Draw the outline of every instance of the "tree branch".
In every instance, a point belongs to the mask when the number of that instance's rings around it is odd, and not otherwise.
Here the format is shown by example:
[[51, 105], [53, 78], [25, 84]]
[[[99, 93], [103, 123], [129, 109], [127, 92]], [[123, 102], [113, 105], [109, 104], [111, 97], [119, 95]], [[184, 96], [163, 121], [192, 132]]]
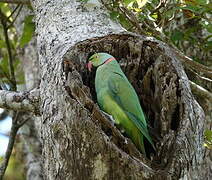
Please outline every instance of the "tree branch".
[[5, 155], [3, 161], [0, 166], [0, 180], [2, 180], [4, 176], [5, 172], [9, 162], [10, 157], [12, 153], [12, 152], [16, 137], [18, 131], [24, 124], [28, 119], [29, 118], [25, 119], [23, 118], [23, 114], [16, 111], [17, 112], [14, 112], [12, 120], [12, 124], [9, 137], [9, 141]]
[[185, 67], [186, 73], [189, 79], [197, 84], [198, 84], [204, 88], [209, 91], [212, 91], [212, 79], [211, 79], [204, 77], [203, 77], [193, 70], [193, 69]]
[[192, 92], [196, 95], [200, 97], [202, 97], [209, 100], [209, 102], [212, 102], [212, 93], [211, 93], [207, 90], [191, 81], [190, 80], [190, 85]]
[[16, 92], [12, 91], [0, 90], [0, 108], [16, 110], [17, 111], [27, 111], [32, 112], [35, 114], [39, 114], [39, 110], [38, 106], [39, 100], [39, 90], [36, 89], [29, 92]]
[[7, 149], [3, 162], [1, 163], [0, 170], [0, 180], [2, 180], [5, 173], [6, 169], [8, 165], [9, 160], [12, 152], [15, 141], [15, 139], [17, 132], [19, 128], [20, 127], [16, 125], [17, 116], [17, 112], [15, 113], [16, 117], [13, 120], [13, 121], [10, 133], [8, 147], [7, 145]]
[[17, 4], [21, 4], [30, 5], [30, 1], [28, 0], [0, 0], [0, 3], [4, 3]]
[[0, 121], [5, 119], [8, 115], [8, 111], [7, 110], [3, 110], [3, 111], [0, 115]]
[[181, 60], [184, 65], [186, 68], [190, 68], [195, 71], [199, 74], [202, 74], [200, 75], [209, 79], [212, 79], [212, 69], [201, 64], [192, 60], [192, 59], [184, 55], [178, 50], [175, 47], [174, 50], [175, 55], [180, 57], [179, 60]]

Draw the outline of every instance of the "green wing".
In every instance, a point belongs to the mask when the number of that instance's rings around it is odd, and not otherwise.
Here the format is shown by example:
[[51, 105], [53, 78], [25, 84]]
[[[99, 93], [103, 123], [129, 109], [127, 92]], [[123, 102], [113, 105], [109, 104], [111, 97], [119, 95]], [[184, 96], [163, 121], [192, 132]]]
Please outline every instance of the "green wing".
[[150, 137], [146, 127], [142, 124], [144, 123], [140, 123], [139, 119], [131, 113], [129, 112], [127, 112], [125, 111], [128, 116], [132, 121], [133, 119], [133, 121], [136, 126], [147, 139], [155, 150], [155, 147], [151, 139], [151, 137]]
[[154, 145], [148, 132], [144, 115], [140, 105], [139, 100], [136, 93], [134, 89], [127, 79], [125, 75], [121, 72], [114, 72], [110, 74], [110, 81], [108, 81], [108, 84], [110, 92], [112, 96], [120, 107], [123, 109], [126, 114], [133, 122], [140, 131], [147, 139], [154, 148]]

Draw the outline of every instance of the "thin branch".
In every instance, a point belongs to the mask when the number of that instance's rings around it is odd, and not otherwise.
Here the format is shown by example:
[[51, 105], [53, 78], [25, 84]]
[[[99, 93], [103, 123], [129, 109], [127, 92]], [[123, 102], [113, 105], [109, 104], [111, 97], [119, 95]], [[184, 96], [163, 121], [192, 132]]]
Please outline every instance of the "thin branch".
[[6, 3], [15, 4], [19, 4], [30, 5], [30, 1], [28, 0], [0, 0], [0, 3]]
[[212, 79], [206, 78], [201, 76], [193, 70], [190, 68], [186, 68], [185, 66], [186, 73], [190, 80], [196, 82], [197, 82], [197, 84], [201, 85], [201, 86], [209, 91], [212, 91]]
[[212, 93], [211, 93], [207, 90], [191, 81], [190, 80], [190, 84], [192, 92], [196, 95], [205, 99], [209, 100], [209, 102], [212, 102]]
[[7, 110], [3, 110], [3, 111], [0, 115], [0, 121], [5, 119], [8, 115], [8, 111]]
[[146, 34], [146, 32], [142, 30], [142, 29], [137, 19], [134, 14], [127, 9], [123, 6], [118, 6], [118, 8], [121, 12], [128, 20], [130, 23], [136, 27], [140, 34]]
[[192, 69], [199, 74], [201, 74], [201, 76], [203, 76], [209, 79], [212, 79], [212, 69], [209, 68], [201, 64], [194, 61], [190, 58], [184, 55], [175, 48], [174, 47], [174, 52], [177, 56], [181, 57], [179, 58], [182, 62], [187, 68], [191, 68]]
[[16, 11], [20, 6], [19, 3], [15, 8], [10, 15], [11, 16], [6, 17], [9, 19], [11, 18]]
[[32, 112], [35, 114], [39, 114], [38, 106], [39, 100], [39, 90], [35, 89], [37, 90], [35, 90], [28, 92], [16, 92], [12, 91], [0, 90], [0, 108], [9, 109], [17, 111], [25, 111]]
[[23, 5], [20, 6], [18, 5], [20, 7], [16, 15], [11, 23], [8, 27], [8, 29], [13, 26], [13, 25], [21, 11], [23, 7]]
[[13, 147], [15, 142], [15, 138], [17, 134], [18, 130], [20, 127], [21, 126], [17, 125], [18, 116], [18, 112], [15, 112], [15, 113], [14, 117], [12, 121], [12, 125], [9, 138], [9, 141], [6, 152], [4, 159], [0, 167], [0, 180], [2, 180], [5, 173], [6, 169], [8, 165], [9, 160], [12, 153]]
[[8, 33], [7, 23], [5, 22], [3, 17], [2, 16], [2, 12], [0, 13], [1, 17], [1, 21], [3, 28], [5, 39], [5, 41], [7, 48], [9, 58], [8, 60], [10, 72], [10, 80], [12, 81], [12, 85], [11, 89], [15, 91], [16, 89], [16, 82], [14, 69], [13, 62], [14, 60], [12, 54], [10, 43]]
[[164, 7], [165, 7], [166, 3], [166, 1], [162, 0], [160, 0], [159, 5], [158, 3], [158, 7], [157, 5], [156, 8], [150, 13], [153, 14], [156, 12], [159, 12], [160, 9]]

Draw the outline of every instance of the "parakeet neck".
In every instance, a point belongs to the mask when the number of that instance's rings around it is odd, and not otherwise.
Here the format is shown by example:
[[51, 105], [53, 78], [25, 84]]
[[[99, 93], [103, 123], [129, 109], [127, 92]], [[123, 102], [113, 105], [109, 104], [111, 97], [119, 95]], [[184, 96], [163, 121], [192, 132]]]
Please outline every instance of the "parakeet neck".
[[103, 63], [106, 64], [107, 64], [112, 61], [116, 59], [113, 57], [112, 57], [108, 59]]
[[117, 66], [119, 66], [119, 65], [115, 58], [113, 57], [111, 57], [106, 60], [100, 65], [99, 64], [99, 68], [111, 68], [109, 69], [113, 68], [112, 69]]

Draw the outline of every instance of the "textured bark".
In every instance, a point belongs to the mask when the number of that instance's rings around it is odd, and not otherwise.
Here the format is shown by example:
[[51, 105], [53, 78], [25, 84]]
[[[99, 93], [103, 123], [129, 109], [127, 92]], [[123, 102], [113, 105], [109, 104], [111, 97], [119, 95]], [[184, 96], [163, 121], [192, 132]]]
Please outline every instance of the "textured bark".
[[[109, 19], [107, 12], [100, 3], [91, 9], [87, 5], [77, 1], [63, 0], [59, 1], [55, 0], [49, 1], [33, 0], [33, 5], [36, 15], [38, 52], [39, 56], [41, 80], [40, 85], [40, 94], [41, 98], [40, 109], [42, 116], [41, 136], [43, 147], [43, 171], [45, 179], [181, 179], [202, 179], [206, 175], [202, 168], [204, 157], [203, 137], [204, 113], [192, 95], [187, 77], [180, 62], [173, 51], [163, 43], [152, 38], [147, 38], [126, 32]], [[135, 148], [131, 141], [123, 137], [117, 129], [112, 126], [96, 104], [96, 96], [94, 90], [94, 73], [89, 74], [84, 66], [90, 54], [100, 51], [107, 52], [115, 56], [138, 93], [145, 112], [149, 120], [149, 124], [156, 143], [157, 152], [152, 152], [150, 148], [148, 152], [150, 159], [143, 157]]]

